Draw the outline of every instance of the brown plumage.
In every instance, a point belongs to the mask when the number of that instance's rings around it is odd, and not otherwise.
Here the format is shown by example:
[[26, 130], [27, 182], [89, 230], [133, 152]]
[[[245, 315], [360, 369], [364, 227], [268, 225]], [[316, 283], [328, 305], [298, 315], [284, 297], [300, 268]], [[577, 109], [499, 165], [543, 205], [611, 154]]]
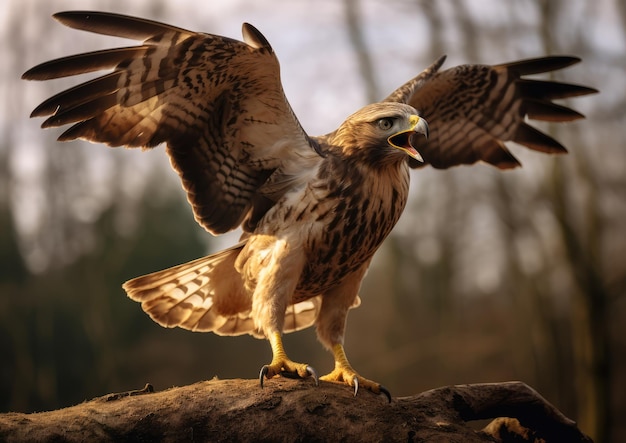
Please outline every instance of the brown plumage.
[[[63, 24], [82, 30], [142, 40], [139, 46], [83, 54], [43, 63], [24, 73], [24, 79], [43, 80], [108, 69], [112, 72], [58, 94], [39, 105], [31, 116], [46, 116], [43, 127], [73, 124], [58, 140], [81, 138], [114, 146], [151, 148], [164, 142], [172, 165], [180, 176], [197, 222], [214, 235], [243, 226], [242, 242], [219, 253], [125, 282], [124, 288], [158, 324], [226, 335], [250, 334], [270, 340], [273, 361], [262, 368], [261, 378], [287, 373], [316, 376], [312, 367], [289, 360], [282, 346], [281, 333], [316, 325], [319, 339], [335, 355], [335, 370], [322, 378], [389, 394], [382, 386], [358, 375], [349, 365], [342, 346], [347, 311], [359, 304], [358, 290], [373, 255], [398, 220], [408, 199], [409, 168], [429, 164], [438, 168], [484, 161], [504, 169], [520, 165], [503, 144], [510, 139], [540, 152], [565, 152], [559, 143], [523, 122], [525, 117], [551, 121], [569, 121], [583, 116], [570, 109], [554, 104], [551, 100], [596, 92], [588, 87], [520, 78], [524, 75], [552, 71], [579, 61], [572, 57], [548, 57], [495, 66], [465, 65], [439, 72], [444, 57], [382, 101], [355, 112], [334, 133], [310, 138], [301, 127], [282, 91], [277, 58], [267, 40], [251, 25], [243, 24], [244, 42], [210, 34], [196, 33], [164, 24], [114, 14], [94, 12], [67, 12], [54, 15]], [[429, 133], [424, 118], [430, 123], [429, 140], [416, 135]]]

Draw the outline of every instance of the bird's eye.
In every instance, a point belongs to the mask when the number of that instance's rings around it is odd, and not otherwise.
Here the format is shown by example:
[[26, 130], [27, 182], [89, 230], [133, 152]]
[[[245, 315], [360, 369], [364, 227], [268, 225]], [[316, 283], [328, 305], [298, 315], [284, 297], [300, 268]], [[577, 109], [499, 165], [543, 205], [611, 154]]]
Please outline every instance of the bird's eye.
[[385, 131], [390, 130], [393, 126], [394, 122], [392, 118], [383, 118], [377, 121], [377, 123], [379, 128]]

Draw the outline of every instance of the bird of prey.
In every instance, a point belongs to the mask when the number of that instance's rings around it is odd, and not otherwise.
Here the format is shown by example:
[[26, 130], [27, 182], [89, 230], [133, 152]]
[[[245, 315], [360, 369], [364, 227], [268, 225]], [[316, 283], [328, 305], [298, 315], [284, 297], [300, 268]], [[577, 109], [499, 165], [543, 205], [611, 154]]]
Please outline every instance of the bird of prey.
[[520, 165], [503, 143], [510, 140], [542, 153], [566, 152], [556, 140], [526, 124], [525, 118], [561, 122], [578, 119], [583, 115], [551, 101], [596, 92], [583, 86], [522, 78], [526, 75], [555, 71], [580, 61], [572, 56], [552, 56], [493, 66], [464, 65], [441, 71], [445, 56], [378, 103], [368, 105], [348, 117], [337, 130], [322, 136], [309, 136], [301, 126], [282, 91], [278, 59], [265, 37], [250, 24], [243, 24], [243, 42], [221, 36], [194, 32], [149, 20], [103, 12], [62, 12], [53, 16], [63, 24], [76, 29], [143, 41], [140, 45], [74, 55], [41, 64], [24, 73], [23, 79], [44, 80], [103, 70], [111, 71], [47, 99], [32, 112], [33, 117], [47, 116], [42, 128], [72, 124], [58, 140], [84, 139], [113, 146], [151, 148], [164, 143], [172, 165], [180, 177], [197, 222], [214, 236], [241, 227], [244, 232], [239, 243], [218, 253], [131, 280], [122, 287], [159, 325], [226, 335], [250, 334], [270, 341], [273, 357], [260, 371], [260, 383], [277, 375], [318, 378], [311, 366], [290, 360], [283, 346], [282, 334], [315, 325], [320, 342], [334, 355], [335, 368], [320, 379], [352, 385], [355, 395], [359, 386], [391, 398], [389, 392], [378, 383], [362, 377], [349, 365], [343, 343], [347, 312], [360, 304], [359, 288], [374, 253], [399, 219], [408, 198], [410, 167], [429, 165], [439, 169], [482, 161], [503, 169]]

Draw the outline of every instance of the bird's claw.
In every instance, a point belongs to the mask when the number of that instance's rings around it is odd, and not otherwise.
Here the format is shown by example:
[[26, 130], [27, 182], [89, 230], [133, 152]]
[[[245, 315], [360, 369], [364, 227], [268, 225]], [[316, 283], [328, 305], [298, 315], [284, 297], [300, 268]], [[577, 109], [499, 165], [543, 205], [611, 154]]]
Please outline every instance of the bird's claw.
[[[308, 365], [306, 367], [306, 377], [311, 377], [314, 379], [316, 387], [317, 386], [319, 386], [319, 378], [314, 368]], [[282, 370], [279, 374], [280, 375], [286, 378], [296, 379], [303, 378], [297, 373], [299, 372], [291, 372]]]
[[267, 375], [269, 371], [269, 366], [267, 365], [263, 365], [260, 371], [259, 378], [261, 390], [264, 386], [264, 379]]
[[314, 368], [308, 365], [307, 364], [306, 370], [309, 375], [309, 376], [313, 377], [316, 386], [319, 386], [319, 378]]
[[[379, 385], [380, 394], [384, 394], [387, 399], [390, 404], [391, 402], [391, 395], [389, 391], [383, 386]], [[354, 390], [354, 396], [356, 397], [358, 392], [359, 386], [358, 376], [354, 376], [353, 378]]]
[[392, 398], [390, 393], [384, 386], [380, 385], [379, 388], [380, 389], [380, 393], [385, 395], [388, 401], [388, 403], [391, 403]]
[[383, 394], [390, 404], [391, 400], [391, 394], [385, 387], [368, 379], [364, 378], [359, 375], [351, 368], [345, 368], [341, 367], [339, 368], [335, 368], [331, 373], [321, 377], [321, 380], [339, 383], [344, 383], [354, 387], [354, 396], [356, 396], [360, 387], [368, 390], [376, 394]]
[[[290, 367], [288, 370], [284, 369], [284, 366], [277, 370], [275, 368], [278, 366], [271, 364], [269, 365], [264, 365], [261, 369], [259, 375], [260, 387], [263, 388], [264, 386], [264, 378], [270, 378], [275, 375], [279, 375], [288, 378], [299, 378], [312, 377], [314, 380], [316, 386], [319, 386], [319, 378], [316, 371], [312, 366], [308, 365], [305, 366], [303, 375], [295, 368]], [[274, 370], [272, 367], [274, 365]], [[293, 366], [293, 362], [291, 362]]]

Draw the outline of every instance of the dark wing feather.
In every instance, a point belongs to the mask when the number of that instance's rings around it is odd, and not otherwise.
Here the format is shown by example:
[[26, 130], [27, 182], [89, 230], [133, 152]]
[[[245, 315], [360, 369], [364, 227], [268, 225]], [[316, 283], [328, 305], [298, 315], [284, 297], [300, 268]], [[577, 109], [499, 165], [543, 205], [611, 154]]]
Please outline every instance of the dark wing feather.
[[151, 20], [123, 15], [97, 11], [65, 11], [53, 15], [53, 17], [66, 26], [76, 29], [106, 35], [125, 38], [135, 40], [146, 40], [166, 32], [173, 32], [182, 35], [192, 36], [196, 33], [184, 29]]
[[561, 105], [555, 104], [552, 100], [594, 93], [595, 89], [577, 85], [548, 81], [526, 79], [521, 76], [548, 72], [566, 67], [578, 62], [578, 57], [555, 56], [526, 60], [494, 66], [478, 65], [463, 65], [437, 73], [443, 61], [439, 60], [420, 75], [392, 93], [385, 101], [400, 101], [414, 106], [429, 123], [430, 133], [428, 141], [420, 143], [420, 152], [426, 162], [411, 161], [412, 168], [428, 164], [440, 168], [483, 161], [503, 169], [519, 166], [519, 162], [507, 149], [503, 142], [513, 141], [534, 150], [551, 153], [566, 152], [565, 148], [555, 140], [525, 123], [525, 117], [537, 120], [557, 122], [571, 121], [583, 117], [580, 113]]
[[[22, 75], [25, 79], [44, 80], [108, 69], [114, 71], [64, 91], [45, 101], [33, 111], [32, 116], [47, 116], [43, 128], [73, 124], [58, 140], [84, 139], [109, 145], [148, 148], [165, 142], [173, 166], [180, 175], [197, 221], [214, 235], [236, 228], [253, 212], [258, 219], [258, 209], [254, 211], [255, 202], [262, 200], [265, 210], [269, 207], [267, 200], [259, 197], [259, 190], [272, 174], [284, 170], [305, 171], [318, 157], [285, 98], [280, 81], [279, 64], [267, 40], [252, 26], [244, 24], [244, 42], [214, 35], [197, 33], [152, 21], [114, 14], [94, 12], [64, 12], [53, 16], [60, 22], [74, 28], [104, 34], [144, 40], [140, 46], [99, 51], [62, 58], [36, 66]], [[274, 198], [287, 190], [273, 187]]]

